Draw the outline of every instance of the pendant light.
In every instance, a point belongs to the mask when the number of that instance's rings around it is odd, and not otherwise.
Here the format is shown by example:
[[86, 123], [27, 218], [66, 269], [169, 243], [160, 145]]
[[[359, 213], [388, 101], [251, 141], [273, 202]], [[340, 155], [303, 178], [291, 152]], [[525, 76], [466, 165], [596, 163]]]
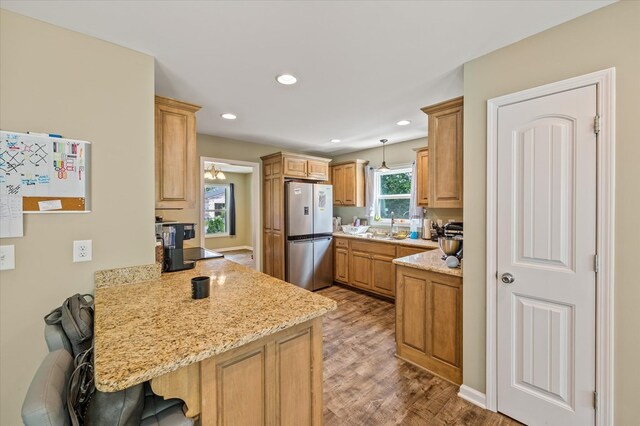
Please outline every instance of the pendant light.
[[211, 180], [224, 180], [227, 178], [226, 177], [224, 173], [221, 169], [216, 169], [215, 164], [212, 164], [211, 168], [206, 168], [205, 171], [204, 175], [204, 179]]
[[381, 139], [380, 141], [383, 145], [383, 160], [381, 165], [378, 169], [378, 171], [388, 171], [391, 169], [386, 165], [385, 156], [385, 145], [388, 140], [386, 139]]

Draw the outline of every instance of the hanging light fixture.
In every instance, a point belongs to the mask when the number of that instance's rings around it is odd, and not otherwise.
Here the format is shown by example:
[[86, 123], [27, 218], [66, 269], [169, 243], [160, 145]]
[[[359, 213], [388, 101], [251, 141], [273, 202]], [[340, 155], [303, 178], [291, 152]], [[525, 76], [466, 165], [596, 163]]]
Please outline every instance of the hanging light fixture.
[[377, 169], [380, 171], [388, 171], [391, 169], [386, 165], [385, 156], [385, 145], [388, 140], [386, 139], [381, 139], [380, 141], [383, 145], [383, 160], [381, 166]]
[[203, 177], [208, 180], [224, 180], [227, 178], [226, 177], [223, 171], [221, 170], [216, 169], [215, 164], [211, 164], [211, 168], [206, 168]]

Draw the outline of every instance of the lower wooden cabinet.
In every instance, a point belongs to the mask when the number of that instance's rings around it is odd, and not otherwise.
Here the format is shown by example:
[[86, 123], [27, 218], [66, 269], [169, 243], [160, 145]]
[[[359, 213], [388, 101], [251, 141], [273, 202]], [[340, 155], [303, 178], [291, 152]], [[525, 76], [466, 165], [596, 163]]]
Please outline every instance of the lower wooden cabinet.
[[204, 426], [240, 425], [245, 426], [281, 425], [298, 426], [321, 426], [323, 422], [323, 385], [322, 318], [317, 318], [255, 341], [153, 379], [150, 384], [154, 392], [166, 398], [180, 398], [185, 402], [184, 409], [187, 416], [193, 418], [199, 417], [195, 423]]
[[397, 285], [396, 306], [396, 347], [398, 357], [412, 362], [456, 384], [462, 384], [462, 278], [445, 274], [431, 272], [398, 265], [396, 281]]
[[348, 248], [340, 247], [336, 247], [334, 253], [334, 260], [335, 270], [334, 277], [335, 281], [343, 283], [349, 283], [349, 257]]
[[379, 242], [336, 237], [334, 241], [334, 281], [348, 285], [390, 298], [394, 298], [396, 294], [396, 265], [392, 262], [396, 258], [403, 257], [430, 250], [427, 248], [411, 247]]

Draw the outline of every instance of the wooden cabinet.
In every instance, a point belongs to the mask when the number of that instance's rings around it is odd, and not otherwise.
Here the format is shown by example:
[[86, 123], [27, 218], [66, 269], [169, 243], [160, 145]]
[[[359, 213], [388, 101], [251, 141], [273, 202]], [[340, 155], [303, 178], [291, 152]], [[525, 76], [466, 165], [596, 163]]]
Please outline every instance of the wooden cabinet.
[[356, 161], [334, 165], [331, 168], [334, 199], [334, 205], [339, 206], [348, 206], [365, 207], [365, 169], [367, 162], [363, 160], [356, 160]]
[[155, 96], [155, 209], [176, 209], [193, 208], [196, 200], [196, 191], [198, 187], [197, 174], [198, 166], [196, 150], [196, 121], [195, 114], [200, 108], [199, 106], [167, 98]]
[[285, 177], [297, 178], [318, 181], [329, 181], [329, 164], [331, 160], [322, 158], [290, 153], [282, 153], [275, 154], [281, 156], [283, 163], [283, 173]]
[[278, 157], [268, 158], [263, 161], [263, 266], [263, 272], [267, 274], [280, 279], [284, 279], [284, 225], [283, 221], [284, 213], [284, 198], [283, 194], [284, 190], [284, 180], [282, 174], [282, 158]]
[[431, 250], [431, 249], [412, 247], [402, 246], [398, 246], [397, 249], [396, 258], [400, 258], [408, 256], [425, 252]]
[[417, 151], [416, 161], [417, 181], [417, 201], [419, 205], [425, 206], [429, 206], [429, 161], [428, 163], [429, 153], [428, 148], [423, 148]]
[[323, 425], [322, 338], [322, 318], [317, 318], [214, 356], [150, 380], [153, 391], [167, 398], [179, 398], [185, 401], [185, 414], [192, 418], [200, 416], [196, 423], [203, 426], [246, 425], [292, 425], [319, 426]]
[[428, 167], [429, 191], [427, 195], [429, 207], [442, 208], [463, 208], [463, 97], [454, 99], [421, 109], [428, 115], [429, 163]]
[[405, 359], [457, 384], [462, 384], [462, 278], [398, 265], [397, 269], [396, 322], [396, 347], [398, 357]]
[[279, 152], [262, 158], [263, 172], [262, 199], [263, 234], [263, 272], [276, 278], [285, 279], [285, 224], [284, 207], [285, 199], [284, 194], [286, 178], [317, 180], [327, 180], [329, 176], [329, 159]]
[[339, 237], [334, 237], [334, 280], [338, 282], [362, 289], [385, 297], [394, 298], [396, 293], [396, 265], [392, 263], [394, 259], [430, 250], [430, 248], [404, 246], [388, 243]]
[[[334, 252], [334, 280], [343, 283], [349, 283], [349, 258], [348, 241], [341, 239], [336, 241]], [[346, 246], [338, 245], [337, 242], [343, 243], [347, 243]]]

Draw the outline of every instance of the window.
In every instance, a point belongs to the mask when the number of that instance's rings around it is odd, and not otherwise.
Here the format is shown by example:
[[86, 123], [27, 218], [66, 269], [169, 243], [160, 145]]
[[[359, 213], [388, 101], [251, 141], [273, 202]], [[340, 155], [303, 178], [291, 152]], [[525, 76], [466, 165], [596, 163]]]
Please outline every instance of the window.
[[224, 236], [228, 235], [228, 209], [229, 185], [213, 184], [205, 183], [204, 188], [204, 218], [205, 236]]
[[410, 219], [411, 180], [412, 168], [400, 168], [387, 171], [375, 171], [375, 200], [374, 204], [375, 210], [375, 217], [378, 222], [390, 222], [392, 215], [401, 222]]

